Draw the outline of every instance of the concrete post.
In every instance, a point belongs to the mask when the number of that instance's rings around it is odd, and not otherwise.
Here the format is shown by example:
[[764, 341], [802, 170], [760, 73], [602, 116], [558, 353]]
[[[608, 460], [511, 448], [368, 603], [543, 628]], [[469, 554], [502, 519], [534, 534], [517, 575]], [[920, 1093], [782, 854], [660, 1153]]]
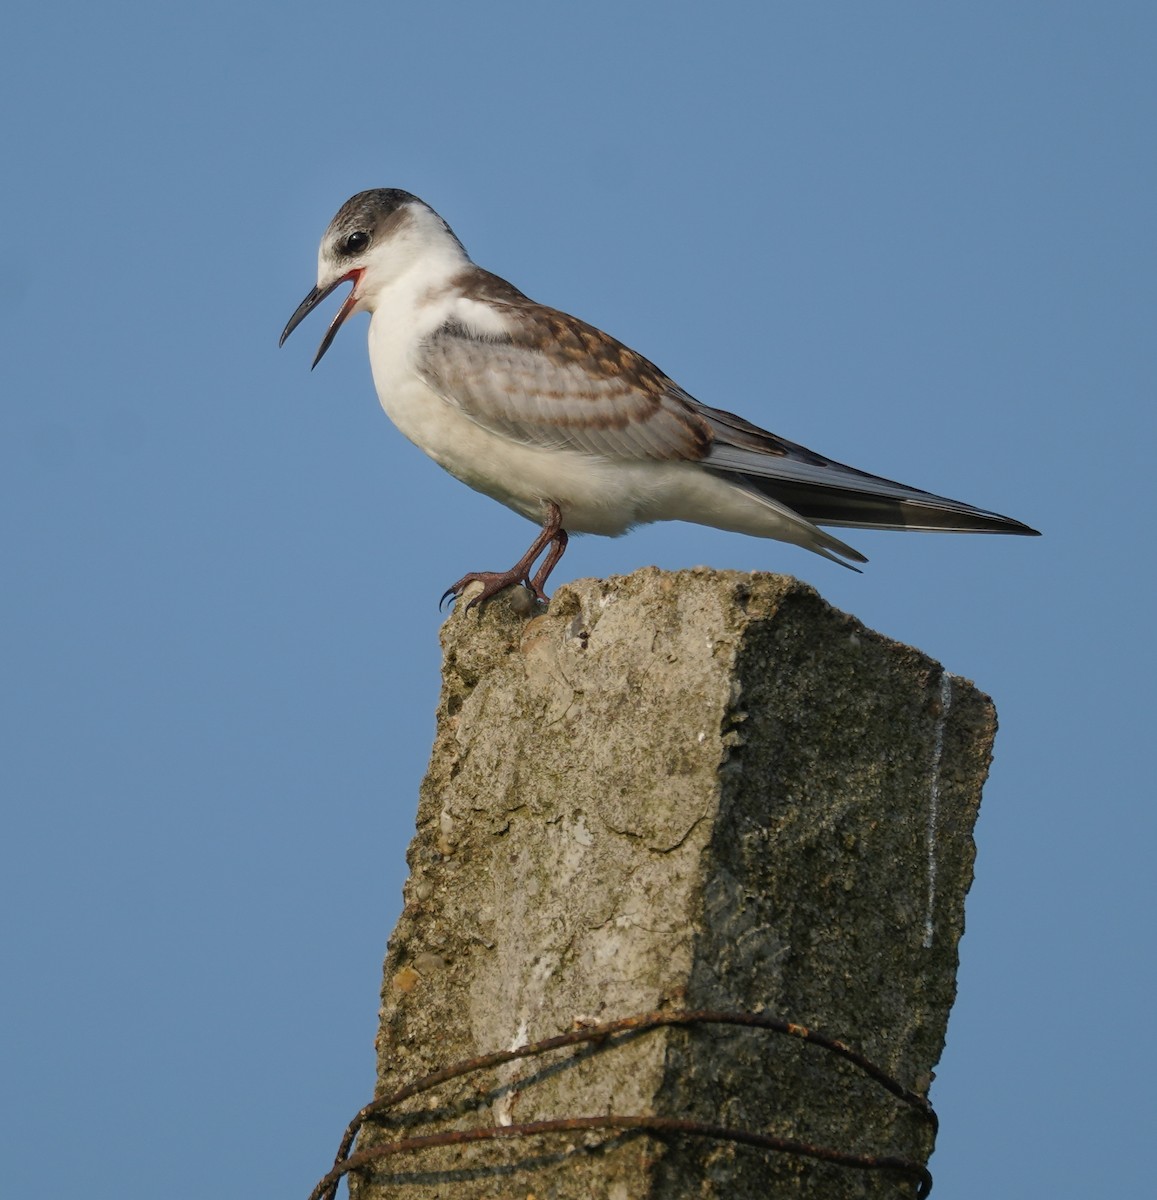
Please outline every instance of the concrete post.
[[[436, 742], [421, 795], [404, 911], [388, 947], [379, 1038], [379, 1095], [452, 1061], [647, 1010], [705, 1008], [767, 1012], [839, 1037], [920, 1095], [926, 1093], [943, 1046], [975, 850], [971, 837], [996, 726], [991, 701], [920, 653], [873, 633], [791, 578], [698, 569], [671, 574], [648, 568], [628, 577], [560, 586], [546, 614], [528, 620], [508, 597], [451, 617], [443, 632], [445, 660]], [[849, 1064], [795, 1039], [742, 1028], [667, 1029], [606, 1046], [510, 1063], [403, 1104], [393, 1123], [366, 1125], [357, 1148], [439, 1130], [601, 1114], [657, 1114], [776, 1134], [850, 1152], [926, 1161], [934, 1138], [928, 1123]], [[915, 1182], [893, 1171], [862, 1171], [716, 1140], [613, 1130], [539, 1136], [423, 1151], [386, 1159], [351, 1180], [356, 1198], [725, 1198], [914, 1196]]]

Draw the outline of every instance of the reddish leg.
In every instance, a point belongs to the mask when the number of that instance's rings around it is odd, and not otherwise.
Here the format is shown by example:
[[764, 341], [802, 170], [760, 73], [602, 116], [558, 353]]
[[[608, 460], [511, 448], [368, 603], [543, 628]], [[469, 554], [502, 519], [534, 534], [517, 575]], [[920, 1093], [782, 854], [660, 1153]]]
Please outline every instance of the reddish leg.
[[549, 599], [543, 589], [550, 574], [565, 552], [569, 540], [567, 532], [563, 529], [559, 528], [551, 540], [550, 549], [542, 564], [530, 582], [530, 586], [537, 598], [545, 602]]
[[[449, 597], [457, 599], [469, 583], [480, 582], [483, 590], [468, 602], [467, 609], [491, 597], [508, 587], [519, 584], [529, 587], [538, 599], [545, 602], [548, 598], [543, 589], [546, 580], [564, 553], [569, 537], [561, 525], [561, 511], [556, 503], [551, 501], [543, 528], [522, 558], [510, 570], [503, 572], [471, 572], [461, 578], [443, 594], [440, 605]], [[549, 544], [550, 549], [542, 565], [532, 580], [529, 573], [535, 561]]]

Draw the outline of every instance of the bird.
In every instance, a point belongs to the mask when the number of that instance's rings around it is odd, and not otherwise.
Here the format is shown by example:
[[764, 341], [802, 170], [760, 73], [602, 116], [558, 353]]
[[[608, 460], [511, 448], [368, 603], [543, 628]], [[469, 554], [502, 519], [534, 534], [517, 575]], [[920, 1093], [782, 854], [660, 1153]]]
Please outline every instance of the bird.
[[316, 368], [349, 316], [369, 312], [369, 362], [381, 406], [401, 433], [456, 478], [541, 526], [538, 536], [510, 570], [469, 572], [448, 588], [441, 600], [458, 601], [471, 584], [481, 584], [465, 605], [469, 608], [516, 584], [528, 587], [538, 602], [548, 602], [545, 586], [574, 532], [617, 536], [651, 521], [680, 520], [793, 544], [857, 571], [867, 557], [820, 526], [1038, 535], [1020, 521], [849, 467], [693, 397], [646, 357], [581, 319], [536, 302], [504, 279], [475, 264], [448, 223], [423, 200], [399, 188], [362, 190], [341, 205], [319, 243], [317, 283], [289, 318], [278, 345], [342, 283], [352, 284], [312, 359]]

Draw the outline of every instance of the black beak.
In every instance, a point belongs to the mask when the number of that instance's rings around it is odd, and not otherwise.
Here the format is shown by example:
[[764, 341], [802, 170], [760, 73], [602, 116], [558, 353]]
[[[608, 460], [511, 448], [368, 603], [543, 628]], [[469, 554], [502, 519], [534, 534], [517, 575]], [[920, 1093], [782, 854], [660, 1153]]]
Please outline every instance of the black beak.
[[355, 306], [355, 294], [362, 270], [357, 269], [338, 279], [323, 289], [315, 287], [309, 292], [290, 318], [278, 342], [281, 347], [293, 331], [310, 312], [344, 282], [353, 281], [354, 286], [328, 328], [311, 365], [311, 371], [328, 350], [341, 326]]

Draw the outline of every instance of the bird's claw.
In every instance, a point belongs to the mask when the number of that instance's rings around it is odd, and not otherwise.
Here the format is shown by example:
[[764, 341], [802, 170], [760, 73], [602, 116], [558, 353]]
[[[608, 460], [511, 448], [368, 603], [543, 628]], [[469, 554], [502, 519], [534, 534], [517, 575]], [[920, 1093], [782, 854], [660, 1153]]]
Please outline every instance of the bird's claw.
[[481, 583], [481, 589], [467, 601], [465, 607], [465, 612], [512, 586], [523, 586], [531, 592], [537, 602], [546, 604], [549, 600], [542, 587], [529, 579], [526, 573], [506, 572], [477, 572], [468, 574], [445, 591], [439, 601], [440, 612], [449, 597], [452, 603], [460, 599], [466, 588], [472, 583]]
[[[568, 536], [561, 526], [561, 511], [558, 504], [552, 501], [548, 504], [548, 514], [541, 532], [521, 559], [509, 570], [502, 572], [471, 572], [461, 578], [444, 593], [439, 603], [440, 610], [449, 596], [458, 599], [469, 584], [476, 582], [482, 585], [481, 590], [466, 603], [466, 611], [511, 586], [523, 586], [530, 592], [536, 602], [545, 605], [550, 601], [544, 590], [545, 582], [566, 548]], [[549, 550], [544, 561], [532, 578], [530, 572], [537, 559], [549, 545]]]

